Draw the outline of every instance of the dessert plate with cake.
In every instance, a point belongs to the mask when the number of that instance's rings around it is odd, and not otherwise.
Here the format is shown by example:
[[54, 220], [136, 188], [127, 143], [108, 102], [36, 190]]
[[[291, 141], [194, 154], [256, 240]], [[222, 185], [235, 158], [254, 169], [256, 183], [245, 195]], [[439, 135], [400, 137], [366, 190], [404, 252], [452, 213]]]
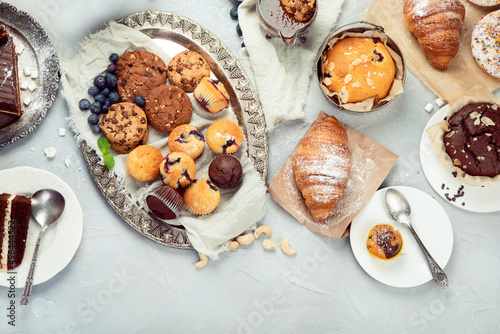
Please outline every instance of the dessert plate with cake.
[[56, 96], [59, 79], [59, 63], [54, 46], [41, 26], [28, 14], [2, 1], [0, 6], [0, 149], [30, 134], [44, 118]]
[[[351, 224], [350, 237], [351, 246], [356, 259], [363, 269], [372, 277], [384, 284], [396, 287], [412, 287], [420, 285], [433, 279], [423, 253], [407, 227], [394, 221], [386, 209], [385, 200], [385, 194], [388, 188], [384, 188], [377, 191], [365, 208], [355, 217]], [[443, 268], [447, 263], [451, 255], [453, 247], [453, 233], [451, 223], [446, 213], [436, 200], [426, 193], [415, 188], [403, 186], [390, 187], [398, 190], [407, 198], [411, 207], [411, 221], [420, 238], [439, 265]]]
[[[439, 125], [446, 123], [446, 119], [450, 109], [448, 105], [438, 110], [428, 122], [422, 135], [420, 143], [420, 159], [422, 168], [427, 180], [436, 193], [456, 207], [473, 212], [492, 212], [500, 210], [498, 203], [498, 195], [500, 191], [500, 182], [496, 182], [500, 177], [500, 165], [497, 158], [499, 146], [489, 142], [495, 135], [489, 136], [488, 128], [495, 128], [494, 122], [490, 121], [493, 116], [487, 117], [488, 113], [496, 113], [499, 118], [497, 110], [481, 108], [481, 104], [466, 102], [463, 109], [451, 106], [455, 109], [462, 109], [467, 115], [463, 117], [457, 114], [457, 116], [470, 120], [466, 128], [459, 131], [451, 118], [450, 123], [452, 131], [447, 131]], [[470, 144], [466, 142], [465, 137], [460, 140], [460, 136], [468, 136], [464, 132], [467, 128], [472, 131]], [[494, 163], [488, 163], [493, 154]], [[490, 132], [498, 134], [498, 129]], [[486, 133], [481, 129], [486, 128]], [[469, 112], [466, 108], [472, 108]], [[458, 145], [463, 145], [459, 149]]]
[[[0, 171], [0, 202], [1, 232], [6, 230], [12, 233], [3, 236], [0, 240], [2, 252], [0, 257], [5, 260], [0, 261], [0, 286], [10, 286], [9, 277], [15, 276], [15, 288], [22, 288], [26, 281], [35, 245], [40, 228], [39, 224], [29, 214], [29, 203], [31, 196], [40, 189], [54, 189], [58, 191], [64, 196], [66, 204], [65, 209], [58, 222], [44, 233], [44, 240], [39, 249], [37, 266], [33, 284], [39, 284], [47, 281], [64, 269], [72, 259], [81, 241], [83, 230], [83, 213], [75, 194], [70, 187], [55, 175], [47, 171], [29, 167], [17, 167]], [[10, 265], [9, 256], [5, 257], [4, 249], [15, 249], [15, 260]], [[14, 225], [7, 221], [20, 222]]]

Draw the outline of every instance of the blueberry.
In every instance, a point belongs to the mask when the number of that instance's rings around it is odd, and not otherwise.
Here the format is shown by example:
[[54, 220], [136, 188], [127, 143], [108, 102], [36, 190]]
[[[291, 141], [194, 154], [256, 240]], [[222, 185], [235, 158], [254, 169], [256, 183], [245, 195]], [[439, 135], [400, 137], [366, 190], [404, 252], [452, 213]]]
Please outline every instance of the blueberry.
[[107, 87], [111, 90], [112, 90], [116, 89], [118, 84], [117, 82], [117, 78], [114, 74], [108, 73], [106, 73], [105, 78], [107, 82]]
[[109, 59], [112, 63], [116, 63], [119, 59], [119, 55], [115, 53], [114, 53], [110, 55]]
[[99, 123], [99, 119], [100, 117], [96, 114], [91, 114], [88, 118], [88, 122], [91, 126], [93, 125], [97, 125]]
[[101, 94], [105, 96], [105, 97], [109, 96], [109, 95], [111, 91], [108, 87], [104, 88], [100, 93]]
[[99, 94], [94, 97], [95, 99], [95, 101], [100, 102], [102, 105], [105, 101], [106, 97], [102, 94]]
[[237, 24], [236, 29], [236, 31], [239, 37], [242, 37], [242, 32], [241, 28], [239, 24]]
[[79, 106], [80, 110], [84, 111], [89, 109], [91, 105], [90, 101], [87, 99], [81, 99], [79, 102]]
[[112, 104], [118, 103], [120, 100], [119, 96], [117, 92], [110, 92], [109, 97], [108, 95], [109, 100], [111, 103]]
[[101, 90], [105, 88], [107, 83], [106, 81], [106, 77], [101, 75], [100, 75], [94, 78], [94, 85]]
[[93, 125], [92, 128], [92, 132], [95, 134], [100, 134], [101, 130], [99, 126], [100, 125]]
[[105, 105], [107, 104], [103, 105], [101, 110], [101, 114], [107, 114], [109, 110], [109, 105]]
[[116, 64], [112, 63], [113, 64], [109, 64], [106, 71], [109, 73], [115, 73], [117, 68]]
[[96, 101], [97, 102], [92, 103], [90, 107], [90, 111], [94, 114], [98, 114], [101, 113], [102, 109], [102, 105], [101, 103]]
[[139, 95], [135, 97], [134, 101], [137, 106], [141, 107], [141, 108], [145, 106], [146, 102], [146, 101], [144, 97], [145, 96]]
[[242, 48], [245, 48], [245, 44], [243, 42], [241, 45]]
[[238, 6], [233, 7], [230, 11], [230, 14], [231, 18], [236, 19], [238, 19]]
[[93, 86], [88, 89], [88, 93], [89, 95], [94, 96], [98, 94], [99, 94], [100, 90], [95, 86]]

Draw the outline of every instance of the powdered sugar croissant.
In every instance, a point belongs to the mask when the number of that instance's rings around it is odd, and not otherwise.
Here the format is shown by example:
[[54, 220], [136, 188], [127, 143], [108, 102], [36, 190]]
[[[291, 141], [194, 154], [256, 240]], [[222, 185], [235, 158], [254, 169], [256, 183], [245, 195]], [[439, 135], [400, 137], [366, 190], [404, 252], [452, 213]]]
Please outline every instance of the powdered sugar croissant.
[[338, 205], [348, 181], [348, 177], [350, 170], [350, 152], [347, 146], [348, 138], [345, 130], [335, 117], [329, 116], [312, 126], [310, 132], [302, 141], [297, 152], [292, 158], [292, 170], [294, 171], [296, 183], [302, 194], [314, 220], [318, 222], [322, 222], [328, 219], [332, 214], [333, 208]]
[[462, 31], [463, 23], [465, 16], [465, 6], [458, 0], [405, 0], [403, 12], [405, 16], [405, 21], [408, 28], [417, 38], [421, 48], [426, 54], [431, 65], [437, 69], [444, 71], [451, 60], [459, 51], [459, 39]]

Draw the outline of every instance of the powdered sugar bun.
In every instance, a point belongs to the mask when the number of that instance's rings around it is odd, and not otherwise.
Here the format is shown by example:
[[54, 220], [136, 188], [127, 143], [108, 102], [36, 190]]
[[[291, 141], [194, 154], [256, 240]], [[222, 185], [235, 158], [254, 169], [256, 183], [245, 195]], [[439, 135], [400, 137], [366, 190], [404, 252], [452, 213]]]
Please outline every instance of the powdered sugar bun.
[[476, 24], [472, 33], [472, 39], [471, 43], [472, 49], [472, 54], [478, 65], [487, 73], [495, 77], [500, 78], [500, 9], [485, 16]]
[[482, 6], [486, 7], [498, 5], [500, 4], [500, 0], [469, 0], [470, 2], [480, 6]]

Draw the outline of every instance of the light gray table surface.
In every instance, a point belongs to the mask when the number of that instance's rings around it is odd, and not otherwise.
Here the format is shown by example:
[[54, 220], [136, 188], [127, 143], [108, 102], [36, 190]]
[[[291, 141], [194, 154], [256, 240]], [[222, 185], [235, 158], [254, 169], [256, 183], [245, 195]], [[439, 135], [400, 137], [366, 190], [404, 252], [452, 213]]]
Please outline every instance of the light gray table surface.
[[[92, 179], [68, 124], [66, 104], [60, 92], [45, 119], [33, 133], [0, 151], [0, 169], [29, 166], [47, 170], [57, 175], [75, 191], [83, 211], [84, 229], [80, 246], [70, 264], [49, 281], [34, 287], [31, 303], [28, 308], [17, 307], [15, 327], [8, 325], [7, 310], [8, 305], [7, 288], [0, 287], [0, 333], [330, 333], [500, 333], [500, 221], [498, 213], [473, 213], [454, 207], [437, 195], [426, 181], [419, 161], [419, 144], [423, 129], [434, 112], [426, 113], [423, 107], [438, 98], [409, 72], [404, 94], [384, 109], [375, 113], [361, 114], [346, 113], [336, 109], [323, 98], [316, 82], [312, 79], [303, 120], [283, 123], [268, 135], [270, 149], [268, 183], [272, 180], [302, 135], [319, 111], [323, 110], [401, 156], [382, 186], [404, 185], [419, 189], [434, 197], [445, 210], [452, 223], [454, 238], [453, 252], [445, 268], [451, 285], [443, 291], [432, 282], [410, 288], [397, 288], [382, 284], [369, 276], [358, 263], [351, 249], [349, 238], [329, 239], [312, 232], [300, 224], [269, 197], [266, 217], [260, 222], [271, 226], [277, 239], [287, 236], [298, 254], [289, 258], [278, 250], [273, 253], [266, 252], [257, 244], [221, 256], [220, 261], [212, 261], [202, 270], [193, 267], [198, 258], [196, 252], [169, 248], [144, 237], [128, 226], [108, 205]], [[195, 1], [189, 0], [98, 1], [94, 0], [10, 0], [13, 5], [33, 16], [47, 31], [61, 57], [70, 57], [78, 52], [79, 45], [88, 34], [103, 28], [106, 22], [137, 11], [158, 9], [186, 16], [212, 31], [238, 56], [242, 42], [235, 29], [237, 23], [228, 13], [237, 2], [226, 0]], [[370, 4], [370, 0], [346, 0], [338, 21], [339, 25], [361, 19], [362, 11]], [[58, 152], [54, 159], [46, 159], [43, 149], [53, 145]], [[66, 137], [58, 136], [59, 128], [66, 128]], [[71, 159], [70, 167], [65, 166], [64, 159]]]

